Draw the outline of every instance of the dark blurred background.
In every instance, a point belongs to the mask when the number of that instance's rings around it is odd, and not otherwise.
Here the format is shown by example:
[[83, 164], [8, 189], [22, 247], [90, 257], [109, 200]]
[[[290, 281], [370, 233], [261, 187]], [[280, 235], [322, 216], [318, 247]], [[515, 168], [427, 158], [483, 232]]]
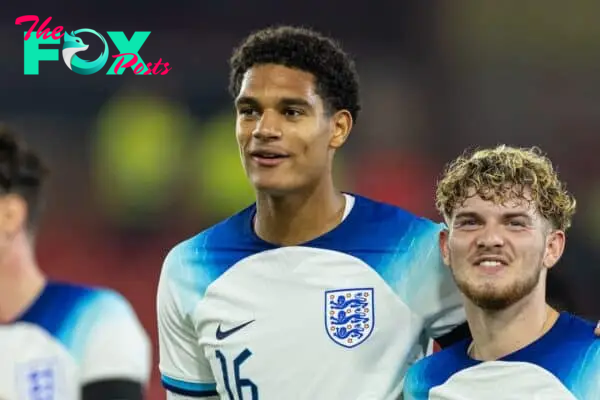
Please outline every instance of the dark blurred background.
[[[274, 24], [299, 24], [316, 28], [339, 39], [356, 60], [362, 80], [363, 112], [349, 142], [336, 159], [339, 187], [398, 205], [437, 220], [433, 202], [434, 185], [445, 163], [468, 147], [505, 143], [522, 146], [538, 145], [549, 154], [580, 203], [562, 263], [550, 273], [550, 293], [555, 304], [591, 319], [600, 319], [600, 295], [594, 284], [600, 283], [600, 162], [595, 158], [600, 148], [600, 23], [600, 2], [590, 0], [569, 3], [557, 0], [492, 2], [482, 0], [333, 2], [313, 0], [285, 4], [271, 0], [203, 2], [165, 2], [153, 0], [113, 4], [109, 1], [53, 2], [32, 1], [3, 4], [0, 25], [2, 49], [0, 60], [0, 119], [13, 126], [48, 159], [53, 171], [52, 189], [39, 245], [40, 263], [51, 276], [72, 281], [110, 286], [124, 293], [133, 304], [152, 337], [156, 339], [155, 290], [163, 257], [173, 245], [252, 202], [253, 196], [242, 171], [235, 142], [233, 105], [227, 93], [228, 59], [232, 48], [250, 31]], [[48, 27], [63, 26], [68, 30], [124, 31], [129, 38], [135, 31], [152, 31], [139, 53], [145, 62], [169, 62], [172, 70], [165, 76], [134, 76], [130, 68], [122, 75], [105, 75], [110, 63], [95, 75], [83, 76], [68, 70], [63, 61], [41, 62], [39, 75], [23, 75], [23, 33], [31, 25], [15, 26], [15, 18], [28, 14], [53, 18]], [[163, 398], [155, 368], [151, 399]], [[85, 56], [94, 60], [100, 51], [92, 46]], [[118, 51], [109, 40], [111, 56]]]

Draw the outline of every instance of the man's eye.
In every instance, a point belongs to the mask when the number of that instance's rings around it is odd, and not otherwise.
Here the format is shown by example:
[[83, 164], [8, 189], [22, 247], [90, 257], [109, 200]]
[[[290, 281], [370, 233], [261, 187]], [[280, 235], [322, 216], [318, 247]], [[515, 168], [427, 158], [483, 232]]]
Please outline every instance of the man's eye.
[[510, 222], [509, 220], [509, 225], [512, 226], [521, 227], [525, 227], [526, 225], [526, 223], [522, 221], [516, 220], [511, 220]]
[[243, 116], [254, 116], [258, 114], [257, 110], [256, 110], [252, 108], [242, 108], [240, 109], [239, 109], [238, 113]]
[[286, 109], [285, 111], [284, 109], [284, 114], [289, 117], [298, 117], [304, 114], [303, 113], [301, 110], [295, 109]]

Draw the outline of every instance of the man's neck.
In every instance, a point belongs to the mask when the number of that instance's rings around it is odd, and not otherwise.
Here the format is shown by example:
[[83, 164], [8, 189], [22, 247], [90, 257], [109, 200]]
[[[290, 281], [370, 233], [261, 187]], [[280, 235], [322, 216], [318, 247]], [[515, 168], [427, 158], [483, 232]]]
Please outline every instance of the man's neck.
[[532, 298], [525, 298], [504, 310], [491, 312], [477, 307], [468, 301], [466, 307], [467, 317], [473, 338], [473, 342], [470, 348], [470, 356], [478, 360], [487, 361], [500, 359], [525, 347], [537, 340], [552, 328], [559, 316], [558, 312], [547, 305], [544, 298], [540, 296], [532, 296]]
[[345, 197], [331, 185], [324, 185], [309, 192], [292, 194], [280, 196], [272, 196], [260, 193], [257, 197], [257, 209], [254, 226], [257, 235], [267, 242], [282, 245], [295, 245], [309, 241], [326, 233], [336, 227], [342, 220], [345, 204]]
[[35, 300], [39, 295], [45, 286], [46, 282], [46, 278], [36, 265], [31, 254], [21, 255], [14, 253], [5, 254], [0, 264], [0, 323], [10, 323], [21, 315]]

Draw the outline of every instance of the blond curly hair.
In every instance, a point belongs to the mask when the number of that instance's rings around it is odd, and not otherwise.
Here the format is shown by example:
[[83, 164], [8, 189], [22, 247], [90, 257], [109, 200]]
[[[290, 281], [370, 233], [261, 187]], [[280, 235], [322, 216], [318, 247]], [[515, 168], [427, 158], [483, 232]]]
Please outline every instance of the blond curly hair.
[[[448, 165], [442, 178], [438, 183], [436, 191], [436, 207], [448, 222], [455, 210], [474, 192], [484, 199], [500, 204], [512, 199], [523, 199], [533, 202], [542, 216], [552, 224], [553, 228], [565, 231], [570, 227], [576, 206], [576, 200], [566, 189], [564, 183], [560, 181], [551, 162], [538, 147], [524, 148], [516, 148], [504, 145], [500, 145], [494, 148], [477, 150], [470, 154], [466, 153], [456, 159]], [[525, 189], [530, 189], [530, 198], [526, 198], [524, 194]]]

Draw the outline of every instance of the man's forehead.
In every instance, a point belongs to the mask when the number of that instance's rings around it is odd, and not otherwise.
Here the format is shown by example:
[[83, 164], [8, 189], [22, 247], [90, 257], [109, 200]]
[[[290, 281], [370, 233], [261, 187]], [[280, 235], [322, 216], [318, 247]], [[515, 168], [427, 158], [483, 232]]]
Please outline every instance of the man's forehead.
[[462, 203], [457, 205], [455, 212], [455, 214], [467, 212], [471, 212], [491, 214], [524, 213], [533, 216], [537, 214], [537, 208], [531, 197], [523, 194], [523, 196], [509, 195], [503, 198], [482, 196], [478, 194], [475, 194], [465, 199]]
[[240, 96], [254, 96], [263, 95], [267, 92], [274, 93], [287, 96], [304, 97], [308, 98], [316, 95], [313, 75], [307, 72], [278, 65], [273, 65], [269, 64], [252, 67], [244, 74], [241, 84], [240, 91]]

